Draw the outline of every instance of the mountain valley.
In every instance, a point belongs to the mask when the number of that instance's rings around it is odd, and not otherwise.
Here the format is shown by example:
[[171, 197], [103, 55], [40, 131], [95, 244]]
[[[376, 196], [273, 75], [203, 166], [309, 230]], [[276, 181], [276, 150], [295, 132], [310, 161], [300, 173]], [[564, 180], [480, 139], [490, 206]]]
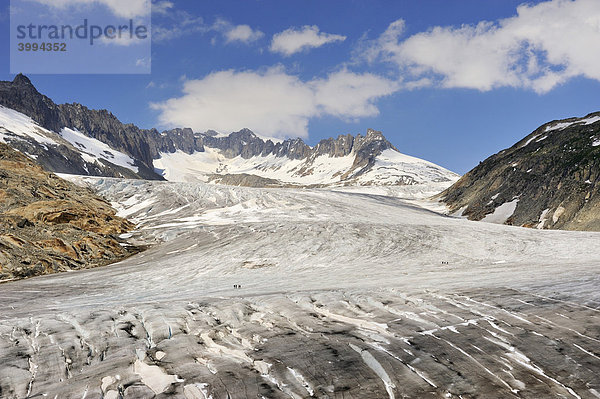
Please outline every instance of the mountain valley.
[[495, 155], [461, 178], [441, 166], [400, 153], [379, 131], [368, 129], [365, 135], [341, 135], [308, 147], [301, 139], [276, 140], [261, 137], [247, 129], [225, 135], [182, 128], [160, 132], [123, 124], [107, 111], [95, 111], [78, 104], [57, 105], [37, 91], [26, 76], [18, 75], [13, 82], [0, 82], [0, 211], [3, 221], [0, 233], [0, 301], [0, 397], [5, 398], [290, 398], [600, 398], [600, 357], [599, 232], [558, 230], [596, 230], [596, 115], [546, 124], [513, 147]]

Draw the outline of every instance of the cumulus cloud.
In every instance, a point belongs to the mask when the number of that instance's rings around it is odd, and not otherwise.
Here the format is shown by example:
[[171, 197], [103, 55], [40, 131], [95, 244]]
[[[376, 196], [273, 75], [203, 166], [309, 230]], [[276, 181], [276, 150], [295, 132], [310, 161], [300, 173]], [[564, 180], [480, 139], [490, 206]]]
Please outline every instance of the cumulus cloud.
[[346, 40], [346, 36], [321, 32], [317, 26], [309, 26], [307, 25], [301, 28], [290, 28], [273, 36], [270, 48], [271, 51], [280, 53], [286, 56], [290, 56], [296, 53], [313, 48], [317, 48], [329, 43]]
[[309, 119], [327, 115], [348, 119], [377, 115], [379, 111], [374, 103], [379, 98], [390, 94], [397, 90], [397, 84], [371, 74], [357, 74], [344, 69], [330, 74], [327, 78], [304, 81], [297, 77], [286, 73], [282, 67], [273, 67], [263, 71], [238, 71], [230, 70], [215, 72], [201, 79], [184, 81], [183, 96], [151, 105], [160, 112], [159, 119], [164, 126], [186, 126], [198, 131], [214, 130], [222, 132], [231, 132], [247, 127], [259, 133], [274, 137], [307, 137]]
[[367, 73], [363, 74], [358, 74], [345, 69], [331, 74], [325, 79], [313, 80], [310, 84], [316, 97], [316, 100], [323, 114], [331, 115], [345, 119], [356, 119], [360, 117], [366, 117], [378, 115], [379, 111], [373, 101], [380, 97], [391, 94], [400, 88], [399, 84], [388, 80], [379, 76]]
[[150, 0], [79, 0], [29, 0], [52, 7], [63, 9], [73, 6], [81, 6], [101, 4], [106, 6], [110, 9], [112, 13], [119, 17], [128, 18], [133, 18], [146, 16], [150, 14], [151, 10], [151, 5]]
[[396, 64], [404, 76], [414, 79], [428, 79], [433, 84], [448, 88], [470, 88], [485, 91], [500, 87], [513, 87], [531, 89], [539, 93], [544, 93], [577, 75], [600, 81], [600, 3], [596, 0], [554, 0], [532, 5], [525, 4], [518, 7], [516, 16], [493, 22], [483, 21], [475, 25], [465, 25], [458, 27], [435, 27], [426, 32], [419, 33], [402, 40], [404, 21], [399, 20], [391, 24], [379, 38], [367, 44], [362, 52], [369, 61], [384, 60]]
[[263, 37], [264, 33], [259, 30], [253, 30], [250, 26], [245, 24], [239, 25], [235, 25], [228, 21], [223, 19], [218, 19], [211, 28], [211, 30], [217, 31], [223, 34], [226, 43], [238, 42], [245, 43], [251, 43]]

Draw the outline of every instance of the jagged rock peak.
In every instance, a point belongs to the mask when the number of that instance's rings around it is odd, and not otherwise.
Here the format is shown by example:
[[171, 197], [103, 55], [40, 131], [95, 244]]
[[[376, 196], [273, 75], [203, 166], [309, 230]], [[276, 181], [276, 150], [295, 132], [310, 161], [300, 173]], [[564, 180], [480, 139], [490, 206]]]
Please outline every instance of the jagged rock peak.
[[380, 140], [385, 139], [385, 138], [382, 132], [370, 128], [368, 129], [367, 130], [366, 139], [369, 140]]
[[24, 85], [33, 86], [33, 85], [29, 78], [21, 73], [20, 73], [16, 75], [12, 83], [16, 85]]
[[247, 128], [244, 128], [236, 132], [231, 133], [230, 136], [234, 137], [247, 138], [258, 138], [258, 137], [254, 132]]

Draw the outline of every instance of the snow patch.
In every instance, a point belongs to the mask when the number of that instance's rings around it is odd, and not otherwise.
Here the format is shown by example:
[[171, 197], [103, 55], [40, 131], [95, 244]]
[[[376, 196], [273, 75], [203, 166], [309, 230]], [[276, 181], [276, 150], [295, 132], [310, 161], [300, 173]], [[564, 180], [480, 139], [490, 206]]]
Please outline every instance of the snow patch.
[[386, 149], [376, 159], [375, 165], [371, 170], [359, 177], [358, 182], [376, 182], [376, 184], [387, 185], [406, 184], [407, 181], [413, 181], [418, 184], [447, 181], [449, 185], [458, 180], [459, 176], [452, 172], [428, 161], [407, 155], [401, 153], [392, 149]]
[[485, 216], [481, 221], [488, 223], [492, 223], [501, 224], [505, 223], [514, 213], [516, 209], [519, 199], [517, 198], [509, 202], [503, 204], [495, 208], [494, 212]]
[[555, 130], [562, 130], [570, 126], [575, 125], [587, 125], [592, 124], [598, 121], [600, 121], [600, 116], [594, 116], [592, 117], [591, 117], [570, 122], [562, 122], [552, 125], [546, 127], [545, 132], [547, 132]]
[[119, 204], [113, 204], [113, 207], [118, 211], [116, 215], [120, 217], [127, 218], [149, 207], [157, 201], [152, 198], [148, 198], [142, 199], [142, 196], [135, 195], [127, 200]]
[[0, 105], [0, 141], [5, 142], [7, 138], [15, 135], [23, 139], [26, 138], [32, 139], [40, 144], [51, 145], [59, 145], [56, 141], [50, 138], [54, 133], [42, 127], [26, 115]]
[[138, 167], [134, 166], [134, 160], [129, 156], [112, 148], [106, 144], [96, 139], [87, 136], [80, 132], [79, 131], [67, 128], [64, 128], [59, 134], [82, 153], [82, 156], [86, 162], [95, 163], [99, 158], [110, 162], [116, 165], [124, 167], [131, 170], [136, 173], [138, 172]]
[[141, 381], [152, 390], [155, 394], [159, 394], [163, 392], [172, 384], [176, 382], [180, 382], [184, 381], [180, 379], [175, 375], [169, 375], [159, 367], [154, 365], [148, 365], [138, 358], [134, 364], [134, 373], [139, 375], [141, 377]]
[[383, 382], [390, 399], [395, 399], [394, 391], [393, 391], [396, 387], [387, 373], [383, 367], [367, 350], [363, 350], [357, 346], [350, 343], [349, 346], [355, 351], [360, 354], [363, 360], [367, 366], [373, 370]]
[[538, 135], [536, 135], [527, 140], [523, 145], [518, 148], [523, 148], [530, 144], [533, 140], [537, 139], [540, 135], [539, 133]]
[[468, 207], [468, 205], [465, 205], [450, 215], [452, 217], [461, 218], [465, 218], [467, 217], [463, 216], [464, 213]]
[[291, 373], [296, 380], [305, 388], [311, 397], [315, 396], [314, 388], [307, 382], [303, 375], [302, 375], [297, 371], [292, 368], [288, 367], [287, 368]]
[[201, 383], [191, 384], [184, 386], [184, 397], [187, 399], [213, 399], [212, 395], [209, 391], [209, 384]]
[[539, 222], [537, 226], [535, 227], [538, 229], [543, 229], [546, 221], [547, 221], [547, 215], [550, 210], [551, 209], [547, 208], [541, 214], [539, 218]]
[[554, 224], [557, 223], [560, 217], [565, 212], [565, 208], [561, 206], [559, 206], [555, 211], [552, 217], [553, 222]]
[[[272, 154], [245, 159], [240, 156], [229, 158], [225, 157], [220, 150], [205, 146], [205, 151], [188, 154], [182, 151], [171, 153], [161, 153], [160, 158], [153, 161], [155, 170], [169, 181], [186, 182], [207, 182], [210, 175], [241, 174], [249, 174], [276, 180], [284, 183], [302, 185], [341, 185], [342, 177], [346, 180], [361, 172], [362, 168], [352, 169], [356, 156], [355, 152], [340, 158], [322, 155], [310, 160], [281, 157]], [[361, 185], [375, 184], [380, 185], [391, 185], [440, 182], [447, 182], [449, 187], [459, 176], [430, 162], [402, 154], [389, 148], [378, 156], [372, 169], [357, 177], [356, 184]]]

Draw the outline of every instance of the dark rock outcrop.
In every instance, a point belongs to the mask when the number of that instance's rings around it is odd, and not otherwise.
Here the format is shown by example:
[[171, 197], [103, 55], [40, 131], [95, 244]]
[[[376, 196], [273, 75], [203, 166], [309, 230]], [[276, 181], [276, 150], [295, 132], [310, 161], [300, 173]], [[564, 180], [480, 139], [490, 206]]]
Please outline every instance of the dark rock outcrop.
[[262, 177], [255, 175], [242, 173], [244, 174], [233, 174], [213, 175], [208, 178], [208, 181], [216, 183], [234, 186], [253, 187], [257, 187], [274, 188], [285, 187], [282, 183], [277, 180]]
[[545, 124], [511, 147], [491, 156], [465, 175], [451, 187], [441, 194], [440, 198], [450, 206], [452, 213], [462, 209], [462, 215], [472, 220], [480, 220], [502, 204], [519, 199], [515, 211], [505, 223], [520, 226], [556, 229], [581, 230], [600, 230], [600, 112], [588, 115], [584, 118], [572, 118]]

